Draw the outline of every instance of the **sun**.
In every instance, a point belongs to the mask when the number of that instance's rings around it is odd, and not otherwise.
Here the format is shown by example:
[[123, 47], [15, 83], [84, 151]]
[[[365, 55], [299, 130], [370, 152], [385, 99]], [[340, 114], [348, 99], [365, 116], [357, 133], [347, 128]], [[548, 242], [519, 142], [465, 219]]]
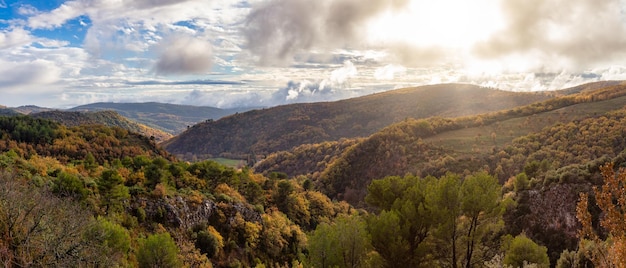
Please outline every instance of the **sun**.
[[406, 43], [420, 47], [436, 47], [458, 49], [468, 48], [480, 41], [488, 38], [499, 30], [503, 28], [504, 21], [501, 14], [499, 0], [442, 0], [432, 1], [412, 0], [403, 10], [389, 11], [371, 21], [368, 27], [369, 41], [373, 43], [390, 43], [397, 42]]

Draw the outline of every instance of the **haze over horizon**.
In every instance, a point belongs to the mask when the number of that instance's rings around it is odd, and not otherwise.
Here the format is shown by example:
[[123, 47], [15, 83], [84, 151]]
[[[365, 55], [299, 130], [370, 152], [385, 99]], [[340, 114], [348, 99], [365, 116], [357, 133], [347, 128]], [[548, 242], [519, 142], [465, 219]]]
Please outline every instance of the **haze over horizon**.
[[404, 87], [443, 83], [468, 83], [514, 91], [555, 90], [593, 81], [626, 79], [626, 0], [531, 0], [449, 0], [431, 1], [409, 0], [212, 0], [54, 0], [50, 1], [0, 0], [0, 104], [9, 106], [32, 105], [51, 107], [67, 107], [96, 102], [162, 102], [228, 108], [246, 106], [270, 106], [298, 102], [329, 101], [359, 96]]

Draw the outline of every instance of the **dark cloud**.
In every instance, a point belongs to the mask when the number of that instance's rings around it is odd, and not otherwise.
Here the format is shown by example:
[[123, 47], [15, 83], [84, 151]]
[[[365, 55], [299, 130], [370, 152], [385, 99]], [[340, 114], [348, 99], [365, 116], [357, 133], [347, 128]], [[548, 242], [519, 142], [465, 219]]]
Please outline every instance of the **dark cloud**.
[[[474, 48], [477, 55], [486, 58], [497, 58], [502, 56], [529, 53], [541, 54], [545, 60], [556, 59], [565, 60], [564, 64], [572, 64], [577, 67], [605, 61], [625, 52], [626, 38], [625, 23], [622, 19], [622, 8], [619, 0], [553, 0], [549, 1], [539, 0], [507, 0], [502, 2], [502, 9], [507, 20], [507, 27], [485, 42], [479, 44]], [[554, 62], [545, 64], [556, 64]]]
[[131, 5], [141, 9], [148, 8], [166, 6], [182, 3], [187, 2], [189, 2], [189, 0], [131, 0], [133, 1], [129, 1]]
[[186, 37], [176, 37], [175, 40], [167, 42], [163, 45], [161, 54], [156, 64], [155, 69], [156, 73], [166, 75], [173, 74], [200, 73], [210, 71], [212, 64], [212, 51], [210, 43], [206, 41], [198, 39]]
[[336, 48], [350, 45], [355, 46], [361, 44], [354, 44], [360, 35], [367, 20], [382, 12], [404, 6], [409, 0], [320, 0], [316, 1], [304, 0], [272, 0], [254, 8], [248, 16], [244, 32], [249, 48], [259, 59], [262, 64], [283, 64], [291, 60], [295, 55], [303, 50], [314, 48]]

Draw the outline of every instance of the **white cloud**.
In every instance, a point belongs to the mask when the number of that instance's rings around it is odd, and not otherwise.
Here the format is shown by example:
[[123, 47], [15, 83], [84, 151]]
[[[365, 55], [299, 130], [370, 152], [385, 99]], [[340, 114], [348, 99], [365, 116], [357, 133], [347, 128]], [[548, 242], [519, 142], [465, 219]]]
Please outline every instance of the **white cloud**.
[[7, 92], [13, 92], [22, 90], [22, 87], [30, 93], [34, 91], [39, 92], [45, 91], [45, 89], [37, 88], [35, 87], [51, 84], [59, 80], [61, 70], [56, 65], [56, 63], [44, 60], [39, 59], [28, 62], [14, 62], [0, 61], [0, 71], [3, 75], [0, 78], [0, 90]]
[[34, 41], [34, 37], [30, 35], [30, 32], [25, 30], [22, 28], [12, 28], [14, 29], [2, 30], [0, 32], [0, 49], [5, 49], [13, 47], [27, 45]]
[[405, 67], [398, 65], [392, 64], [388, 64], [375, 70], [374, 77], [377, 80], [392, 80], [395, 78], [396, 74], [404, 75], [405, 74], [407, 69]]
[[350, 78], [356, 77], [358, 73], [357, 69], [351, 61], [344, 61], [344, 66], [331, 72], [330, 81], [334, 84], [344, 85], [348, 82]]

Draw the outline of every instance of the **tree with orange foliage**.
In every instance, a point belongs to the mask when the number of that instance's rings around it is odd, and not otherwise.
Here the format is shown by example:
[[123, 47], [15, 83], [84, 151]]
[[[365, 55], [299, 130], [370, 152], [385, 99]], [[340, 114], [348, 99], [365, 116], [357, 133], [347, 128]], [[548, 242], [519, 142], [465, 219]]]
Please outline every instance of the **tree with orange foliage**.
[[580, 193], [580, 199], [577, 205], [577, 218], [582, 223], [582, 228], [579, 232], [580, 243], [579, 248], [587, 251], [587, 255], [592, 261], [596, 267], [626, 267], [626, 169], [620, 168], [618, 172], [615, 172], [613, 163], [604, 164], [600, 169], [605, 183], [600, 187], [593, 187], [596, 203], [602, 212], [602, 216], [600, 220], [600, 226], [606, 230], [608, 234], [607, 240], [602, 240], [592, 225], [592, 216], [588, 209], [588, 193]]

